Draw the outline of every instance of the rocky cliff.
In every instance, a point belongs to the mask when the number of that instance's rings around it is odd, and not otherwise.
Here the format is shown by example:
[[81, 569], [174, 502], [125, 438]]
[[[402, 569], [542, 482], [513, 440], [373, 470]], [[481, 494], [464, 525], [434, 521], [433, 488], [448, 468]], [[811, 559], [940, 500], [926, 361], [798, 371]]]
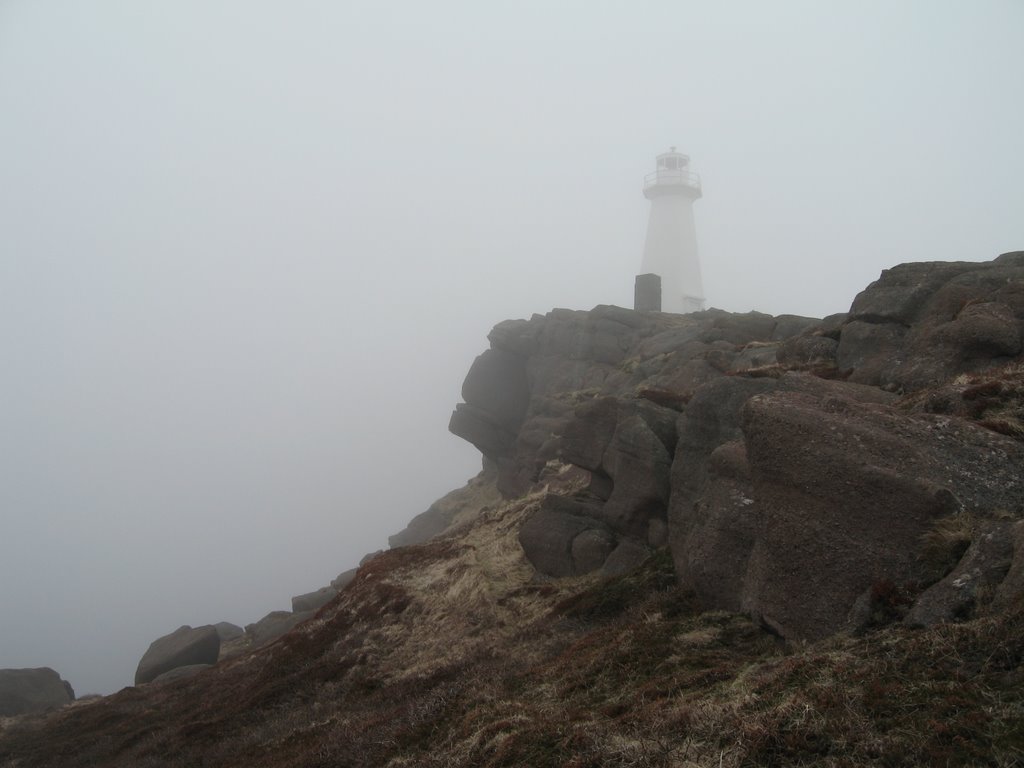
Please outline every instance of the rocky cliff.
[[[819, 319], [710, 311], [680, 316], [603, 307], [585, 313], [563, 310], [497, 325], [467, 377], [449, 429], [477, 446], [497, 468], [497, 486], [508, 499], [543, 489], [551, 475], [569, 466], [583, 487], [574, 494], [551, 494], [519, 532], [526, 556], [540, 573], [557, 578], [599, 570], [612, 575], [633, 568], [659, 546], [670, 545], [679, 579], [709, 608], [744, 611], [785, 639], [819, 639], [842, 629], [861, 629], [871, 621], [879, 585], [895, 584], [907, 606], [907, 621], [926, 623], [966, 616], [982, 594], [994, 594], [1011, 563], [1024, 512], [1021, 392], [1024, 321], [1024, 253], [1008, 253], [991, 262], [904, 264], [888, 271], [856, 297], [848, 314]], [[999, 563], [944, 575], [925, 562], [921, 541], [942, 527], [959, 529], [976, 546], [970, 557]]]
[[497, 325], [468, 374], [449, 428], [481, 449], [484, 471], [436, 503], [391, 540], [392, 550], [371, 556], [329, 586], [294, 599], [293, 610], [250, 626], [185, 627], [155, 643], [140, 665], [139, 686], [51, 714], [0, 722], [0, 766], [339, 766], [1012, 765], [1024, 760], [1024, 478], [1024, 252], [983, 263], [906, 264], [887, 271], [855, 298], [849, 312], [822, 319], [708, 311], [684, 316], [601, 307], [588, 312], [563, 310]]

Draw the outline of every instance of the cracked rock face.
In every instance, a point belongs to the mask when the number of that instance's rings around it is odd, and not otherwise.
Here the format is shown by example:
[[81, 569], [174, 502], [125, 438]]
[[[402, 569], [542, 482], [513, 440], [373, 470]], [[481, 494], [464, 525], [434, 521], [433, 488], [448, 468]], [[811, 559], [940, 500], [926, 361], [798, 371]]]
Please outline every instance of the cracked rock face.
[[821, 399], [798, 393], [778, 393], [750, 399], [743, 408], [743, 429], [755, 501], [755, 541], [744, 583], [742, 607], [787, 638], [818, 639], [841, 629], [858, 596], [882, 580], [904, 585], [921, 580], [918, 555], [922, 538], [938, 519], [960, 513], [986, 518], [995, 510], [1011, 510], [1024, 515], [1024, 482], [1018, 468], [1024, 465], [1024, 444], [964, 421], [921, 415], [907, 415], [888, 407], [832, 398]]
[[1017, 358], [1021, 355], [1024, 335], [1024, 251], [1004, 254], [991, 262], [922, 263], [904, 264], [889, 270], [856, 297], [838, 343], [837, 362], [841, 369], [851, 370], [851, 381], [907, 391], [938, 385], [959, 373], [976, 371]]
[[[602, 306], [588, 312], [563, 310], [498, 324], [489, 336], [491, 346], [471, 369], [449, 429], [477, 445], [497, 469], [496, 488], [508, 499], [543, 490], [566, 501], [546, 501], [522, 529], [519, 542], [538, 572], [554, 577], [620, 571], [668, 541], [679, 579], [708, 607], [747, 611], [785, 638], [819, 638], [844, 627], [859, 601], [882, 581], [920, 590], [919, 539], [936, 521], [965, 512], [986, 523], [990, 539], [972, 544], [959, 567], [913, 599], [908, 621], [950, 620], [990, 593], [1008, 595], [1020, 578], [1024, 537], [990, 524], [997, 509], [1011, 521], [1024, 516], [1019, 468], [1024, 465], [1020, 433], [1022, 377], [973, 385], [960, 379], [1021, 364], [1024, 351], [1024, 251], [986, 262], [903, 264], [886, 271], [854, 299], [849, 312], [818, 319], [713, 310], [683, 316]], [[567, 489], [549, 486], [551, 463], [569, 465], [584, 480]]]

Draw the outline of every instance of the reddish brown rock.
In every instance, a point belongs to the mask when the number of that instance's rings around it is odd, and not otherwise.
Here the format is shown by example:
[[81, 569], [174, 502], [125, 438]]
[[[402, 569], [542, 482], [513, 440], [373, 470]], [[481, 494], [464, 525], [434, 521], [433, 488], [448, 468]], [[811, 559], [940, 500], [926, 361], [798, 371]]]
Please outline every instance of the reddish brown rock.
[[69, 683], [63, 680], [57, 672], [47, 667], [20, 669], [0, 669], [0, 717], [6, 717], [41, 712], [63, 706], [75, 700], [75, 695]]
[[857, 597], [877, 582], [912, 583], [919, 578], [918, 553], [922, 536], [937, 519], [960, 511], [983, 518], [1000, 509], [1024, 515], [1024, 445], [959, 419], [926, 415], [908, 416], [886, 406], [860, 404], [834, 397], [819, 398], [801, 393], [779, 393], [751, 398], [744, 407], [742, 423], [753, 485], [757, 521], [754, 544], [746, 576], [743, 607], [787, 639], [818, 639], [842, 628]]
[[135, 676], [135, 685], [151, 682], [157, 677], [178, 667], [200, 664], [214, 664], [218, 659], [221, 641], [216, 626], [208, 625], [195, 628], [185, 625], [153, 642], [139, 662]]
[[990, 262], [922, 263], [900, 265], [886, 271], [854, 299], [847, 324], [842, 327], [837, 354], [838, 367], [851, 370], [851, 380], [909, 392], [940, 384], [958, 374], [997, 365], [1021, 354], [1024, 331], [1024, 252], [1007, 253]]

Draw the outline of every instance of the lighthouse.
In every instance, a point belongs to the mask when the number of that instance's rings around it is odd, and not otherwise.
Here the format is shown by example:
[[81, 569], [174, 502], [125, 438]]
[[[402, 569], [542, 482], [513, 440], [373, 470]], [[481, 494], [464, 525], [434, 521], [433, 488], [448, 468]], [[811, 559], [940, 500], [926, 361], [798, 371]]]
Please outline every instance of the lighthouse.
[[[692, 203], [702, 196], [700, 178], [689, 168], [689, 157], [676, 151], [672, 146], [669, 151], [656, 157], [656, 171], [645, 176], [643, 192], [651, 204], [641, 268], [636, 285], [636, 309], [659, 309], [666, 312], [685, 313], [703, 310], [705, 301], [698, 256]], [[660, 296], [656, 295], [660, 281]]]

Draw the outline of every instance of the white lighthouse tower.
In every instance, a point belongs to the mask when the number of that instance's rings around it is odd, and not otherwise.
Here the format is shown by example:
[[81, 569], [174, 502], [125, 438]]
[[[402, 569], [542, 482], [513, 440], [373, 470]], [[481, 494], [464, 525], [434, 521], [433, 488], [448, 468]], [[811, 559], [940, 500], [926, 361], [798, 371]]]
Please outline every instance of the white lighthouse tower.
[[689, 170], [689, 156], [676, 152], [676, 147], [671, 147], [670, 151], [656, 156], [656, 172], [646, 175], [644, 182], [644, 194], [651, 202], [650, 212], [641, 269], [642, 277], [652, 274], [659, 276], [661, 288], [660, 307], [662, 311], [680, 313], [696, 312], [704, 309], [704, 298], [692, 207], [694, 201], [702, 196], [700, 178]]

